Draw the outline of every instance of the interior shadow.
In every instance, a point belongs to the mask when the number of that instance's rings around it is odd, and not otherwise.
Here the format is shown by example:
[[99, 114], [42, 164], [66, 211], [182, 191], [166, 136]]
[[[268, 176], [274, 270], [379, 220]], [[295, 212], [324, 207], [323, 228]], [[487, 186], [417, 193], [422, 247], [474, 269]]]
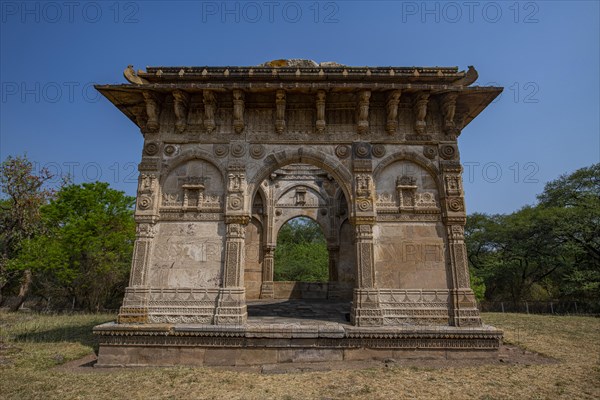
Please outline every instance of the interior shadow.
[[297, 319], [302, 320], [308, 320], [323, 321], [341, 323], [348, 323], [350, 319], [350, 302], [331, 302], [330, 300], [314, 299], [285, 299], [281, 300], [256, 300], [247, 302], [248, 319], [253, 320], [262, 320], [270, 322], [274, 322]]

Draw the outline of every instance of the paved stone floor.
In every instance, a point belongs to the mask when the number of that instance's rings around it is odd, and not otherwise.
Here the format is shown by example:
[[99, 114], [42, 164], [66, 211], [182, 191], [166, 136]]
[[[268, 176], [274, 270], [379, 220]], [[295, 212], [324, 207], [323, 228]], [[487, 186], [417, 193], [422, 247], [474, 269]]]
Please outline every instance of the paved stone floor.
[[349, 324], [350, 302], [333, 302], [325, 300], [303, 300], [291, 299], [289, 300], [256, 300], [247, 302], [248, 320], [248, 324], [289, 324], [312, 325], [318, 325], [326, 323], [339, 324]]

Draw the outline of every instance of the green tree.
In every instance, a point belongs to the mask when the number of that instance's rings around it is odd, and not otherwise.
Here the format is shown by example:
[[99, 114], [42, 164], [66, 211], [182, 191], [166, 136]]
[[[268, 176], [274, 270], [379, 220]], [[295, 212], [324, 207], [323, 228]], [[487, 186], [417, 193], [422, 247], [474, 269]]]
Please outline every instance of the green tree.
[[0, 165], [0, 303], [3, 299], [4, 291], [19, 285], [19, 289], [16, 301], [10, 307], [14, 311], [18, 310], [28, 294], [32, 280], [32, 273], [30, 269], [10, 268], [11, 263], [20, 254], [23, 242], [34, 237], [41, 232], [43, 227], [39, 210], [41, 206], [47, 202], [52, 195], [52, 191], [43, 186], [52, 176], [45, 168], [36, 173], [32, 162], [28, 160], [26, 156], [9, 156]]
[[67, 302], [78, 308], [93, 310], [105, 308], [115, 308], [120, 300], [127, 282], [135, 233], [135, 224], [133, 218], [133, 207], [135, 199], [121, 192], [109, 188], [107, 183], [96, 182], [65, 186], [57, 192], [55, 199], [41, 209], [43, 220], [47, 230], [47, 234], [27, 241], [20, 256], [15, 262], [18, 267], [38, 271], [38, 278], [36, 284], [37, 293], [47, 298], [51, 298], [59, 305], [64, 306]]
[[274, 280], [281, 281], [325, 282], [329, 280], [328, 264], [328, 253], [326, 241], [319, 224], [309, 218], [300, 217], [291, 220], [280, 229], [274, 256], [275, 257]]
[[510, 300], [514, 301], [552, 299], [578, 299], [596, 301], [600, 300], [600, 168], [598, 164], [581, 169], [547, 184], [543, 193], [538, 196], [539, 203], [534, 206], [528, 206], [508, 215], [496, 215], [474, 214], [469, 216], [465, 232], [469, 261], [474, 276], [483, 280], [486, 287], [486, 298], [490, 300]]
[[600, 300], [600, 163], [585, 168], [581, 168], [571, 174], [566, 174], [546, 184], [544, 192], [538, 196], [539, 206], [546, 216], [546, 222], [551, 228], [554, 239], [562, 251], [562, 256], [569, 264], [569, 268], [564, 270], [559, 284], [562, 296], [571, 299], [579, 299]]

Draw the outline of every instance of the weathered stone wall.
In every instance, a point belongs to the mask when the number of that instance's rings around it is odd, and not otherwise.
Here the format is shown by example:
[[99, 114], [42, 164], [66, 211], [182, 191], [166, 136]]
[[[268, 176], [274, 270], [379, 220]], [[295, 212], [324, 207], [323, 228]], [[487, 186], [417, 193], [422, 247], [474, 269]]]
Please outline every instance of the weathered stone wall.
[[187, 322], [217, 324], [243, 324], [246, 319], [246, 299], [276, 297], [273, 279], [273, 256], [279, 228], [291, 218], [308, 215], [319, 223], [328, 241], [330, 279], [327, 285], [328, 298], [352, 298], [352, 322], [362, 326], [421, 324], [472, 326], [481, 324], [469, 280], [463, 228], [466, 220], [457, 139], [462, 129], [500, 93], [500, 88], [467, 87], [478, 78], [475, 69], [459, 72], [456, 68], [336, 67], [221, 67], [149, 68], [147, 72], [125, 71], [132, 85], [103, 86], [98, 89], [139, 126], [144, 136], [136, 212], [138, 227], [130, 283], [119, 317], [122, 322]]

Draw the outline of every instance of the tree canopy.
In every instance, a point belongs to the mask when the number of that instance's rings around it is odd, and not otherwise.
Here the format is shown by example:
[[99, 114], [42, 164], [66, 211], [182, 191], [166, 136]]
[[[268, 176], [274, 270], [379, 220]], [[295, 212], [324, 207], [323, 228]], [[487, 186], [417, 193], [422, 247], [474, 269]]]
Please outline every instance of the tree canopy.
[[57, 192], [55, 198], [47, 205], [41, 206], [41, 216], [47, 233], [25, 241], [21, 253], [11, 263], [13, 269], [28, 269], [36, 272], [35, 293], [60, 304], [69, 304], [78, 308], [92, 310], [118, 307], [127, 282], [135, 233], [135, 224], [133, 218], [134, 198], [123, 193], [109, 188], [108, 183], [97, 182], [65, 186]]
[[469, 260], [473, 275], [483, 280], [486, 288], [485, 298], [489, 300], [510, 301], [561, 299], [575, 299], [600, 302], [600, 163], [580, 169], [571, 174], [562, 176], [546, 185], [544, 191], [538, 197], [538, 204], [525, 207], [511, 214], [501, 215], [471, 214], [467, 220], [466, 239]]
[[329, 280], [328, 264], [328, 252], [325, 238], [318, 223], [309, 218], [299, 217], [288, 221], [279, 231], [275, 253], [274, 280], [281, 281], [325, 282]]

